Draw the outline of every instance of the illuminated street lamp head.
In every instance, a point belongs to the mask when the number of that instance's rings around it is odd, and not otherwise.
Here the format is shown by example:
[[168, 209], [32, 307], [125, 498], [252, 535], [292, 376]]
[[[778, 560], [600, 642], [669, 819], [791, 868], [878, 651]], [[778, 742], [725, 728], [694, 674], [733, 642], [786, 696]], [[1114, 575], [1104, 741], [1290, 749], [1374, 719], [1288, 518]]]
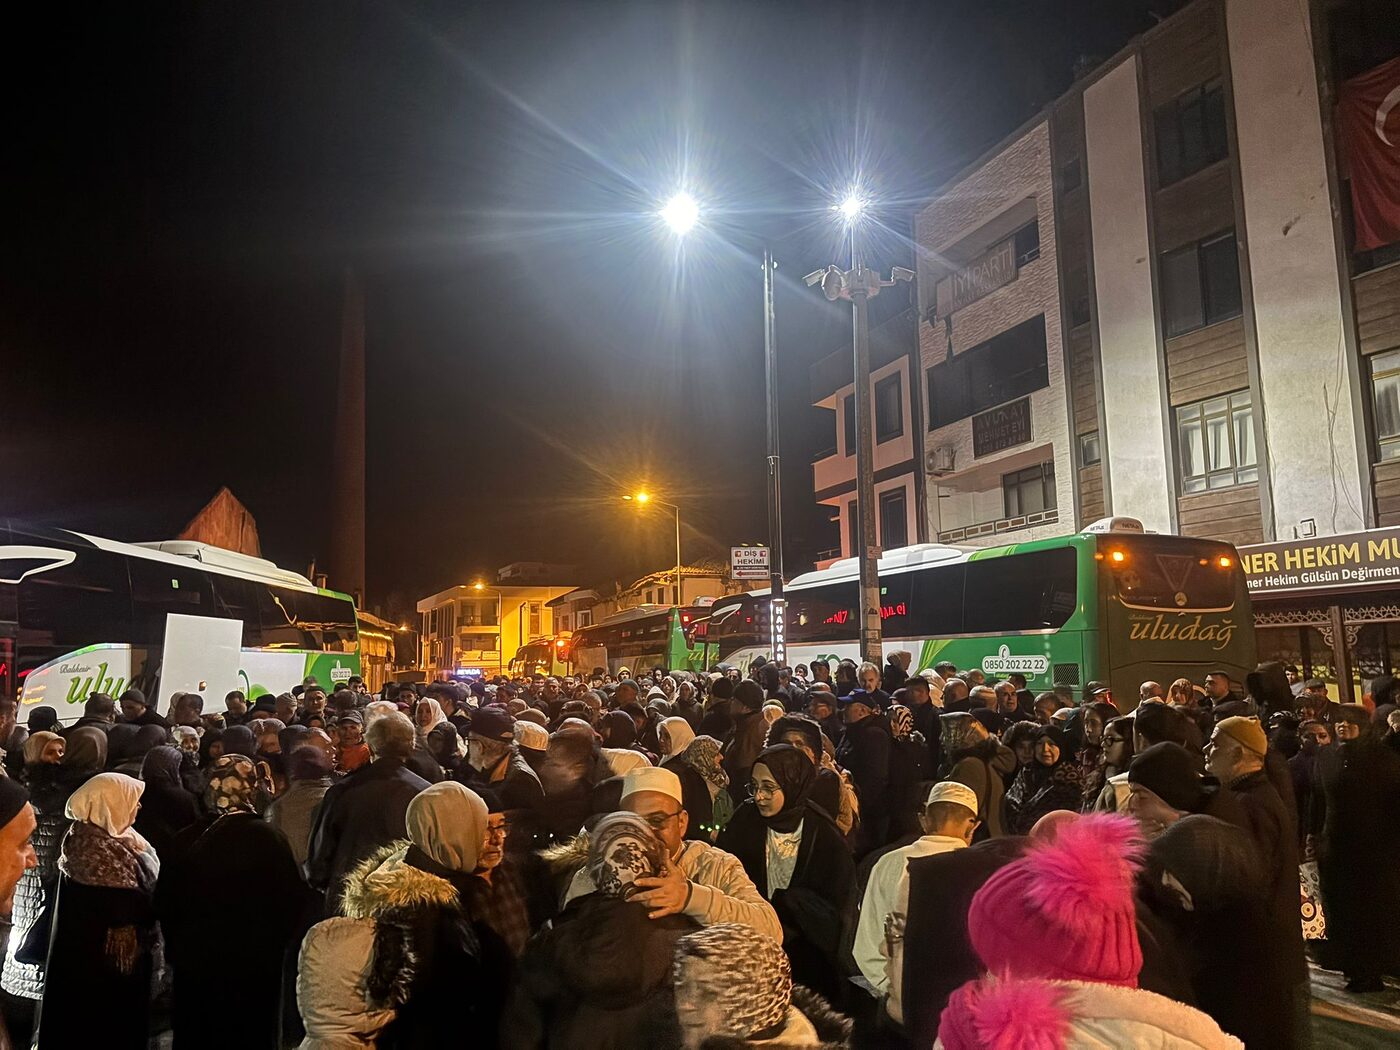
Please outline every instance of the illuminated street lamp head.
[[866, 200], [855, 191], [851, 191], [835, 208], [847, 223], [851, 223], [859, 219], [867, 205]]
[[624, 501], [633, 502], [644, 504], [648, 502], [650, 497], [647, 492], [643, 491], [635, 494], [627, 494], [622, 497]]
[[473, 584], [473, 587], [476, 591], [480, 591], [484, 589], [484, 583], [478, 581]]
[[699, 221], [699, 208], [697, 202], [687, 192], [680, 192], [671, 197], [658, 214], [676, 235], [683, 235], [690, 231]]

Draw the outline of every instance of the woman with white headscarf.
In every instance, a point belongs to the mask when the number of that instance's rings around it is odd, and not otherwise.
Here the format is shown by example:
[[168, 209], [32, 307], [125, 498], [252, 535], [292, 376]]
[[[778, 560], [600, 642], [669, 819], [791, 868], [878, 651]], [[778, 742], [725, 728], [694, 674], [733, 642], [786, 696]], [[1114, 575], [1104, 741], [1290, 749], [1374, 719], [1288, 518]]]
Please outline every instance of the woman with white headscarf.
[[296, 996], [308, 1034], [300, 1050], [335, 1050], [348, 1046], [372, 1046], [380, 1037], [393, 1046], [435, 1046], [445, 1031], [466, 1030], [482, 1045], [496, 1045], [495, 1030], [504, 996], [502, 984], [508, 975], [485, 973], [479, 936], [468, 916], [463, 900], [488, 845], [488, 807], [480, 796], [458, 782], [446, 781], [429, 786], [410, 801], [406, 815], [408, 838], [383, 847], [349, 874], [340, 906], [342, 915], [314, 925], [302, 944]]
[[[156, 928], [152, 897], [160, 867], [155, 851], [133, 827], [145, 785], [140, 780], [115, 772], [96, 775], [71, 794], [65, 814], [73, 822], [60, 849], [58, 890], [46, 970], [45, 997], [36, 1026], [39, 1047], [102, 1046], [117, 1049], [146, 1047]], [[81, 989], [81, 1008], [74, 1008], [73, 989]]]

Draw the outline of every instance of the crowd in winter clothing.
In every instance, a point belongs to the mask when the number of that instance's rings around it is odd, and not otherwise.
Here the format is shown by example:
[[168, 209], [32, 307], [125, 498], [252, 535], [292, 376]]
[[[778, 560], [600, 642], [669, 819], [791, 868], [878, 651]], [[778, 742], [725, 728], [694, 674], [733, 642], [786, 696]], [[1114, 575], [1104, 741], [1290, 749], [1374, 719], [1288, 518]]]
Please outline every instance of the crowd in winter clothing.
[[[1307, 950], [1361, 993], [1377, 990], [1400, 956], [1400, 818], [1382, 800], [1400, 788], [1394, 680], [1376, 680], [1366, 705], [1339, 704], [1275, 663], [1234, 684], [1223, 672], [1117, 699], [1104, 684], [1040, 693], [945, 664], [911, 673], [908, 654], [894, 653], [885, 667], [849, 662], [682, 671], [387, 686], [376, 698], [356, 679], [328, 694], [313, 678], [283, 696], [229, 694], [224, 712], [206, 716], [200, 696], [178, 693], [162, 715], [138, 692], [91, 695], [71, 726], [40, 705], [22, 728], [0, 703], [0, 891], [12, 866], [13, 906], [0, 990], [11, 1045], [140, 1047], [168, 1028], [175, 1046], [338, 1050], [439, 1046], [463, 1031], [479, 1046], [596, 1048], [736, 1046], [1025, 1047], [1100, 1046], [1289, 1047], [1309, 1045]], [[226, 980], [248, 989], [237, 1009], [209, 1008]]]

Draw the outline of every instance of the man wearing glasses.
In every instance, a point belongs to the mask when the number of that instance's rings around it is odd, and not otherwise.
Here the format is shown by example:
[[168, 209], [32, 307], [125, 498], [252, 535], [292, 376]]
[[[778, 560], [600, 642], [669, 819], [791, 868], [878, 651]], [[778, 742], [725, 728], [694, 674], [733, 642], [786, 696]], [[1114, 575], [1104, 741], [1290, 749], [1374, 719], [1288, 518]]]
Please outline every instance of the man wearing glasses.
[[[781, 924], [772, 906], [762, 897], [736, 857], [705, 842], [684, 839], [689, 817], [683, 806], [680, 780], [671, 770], [647, 766], [629, 771], [624, 778], [620, 808], [644, 818], [667, 849], [666, 868], [660, 875], [635, 881], [640, 891], [629, 899], [648, 906], [652, 920], [683, 913], [702, 925], [741, 923], [781, 943], [783, 937]], [[595, 890], [585, 870], [578, 871], [570, 885], [567, 900]]]

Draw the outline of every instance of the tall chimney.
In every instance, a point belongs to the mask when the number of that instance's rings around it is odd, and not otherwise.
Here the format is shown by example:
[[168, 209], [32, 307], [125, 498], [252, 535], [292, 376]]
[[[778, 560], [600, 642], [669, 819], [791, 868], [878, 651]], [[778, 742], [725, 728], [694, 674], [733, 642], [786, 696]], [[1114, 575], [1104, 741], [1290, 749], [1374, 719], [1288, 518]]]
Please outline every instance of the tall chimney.
[[334, 433], [330, 555], [327, 564], [330, 587], [353, 595], [362, 603], [365, 589], [365, 513], [366, 413], [364, 307], [363, 289], [352, 268], [345, 269], [338, 384]]

